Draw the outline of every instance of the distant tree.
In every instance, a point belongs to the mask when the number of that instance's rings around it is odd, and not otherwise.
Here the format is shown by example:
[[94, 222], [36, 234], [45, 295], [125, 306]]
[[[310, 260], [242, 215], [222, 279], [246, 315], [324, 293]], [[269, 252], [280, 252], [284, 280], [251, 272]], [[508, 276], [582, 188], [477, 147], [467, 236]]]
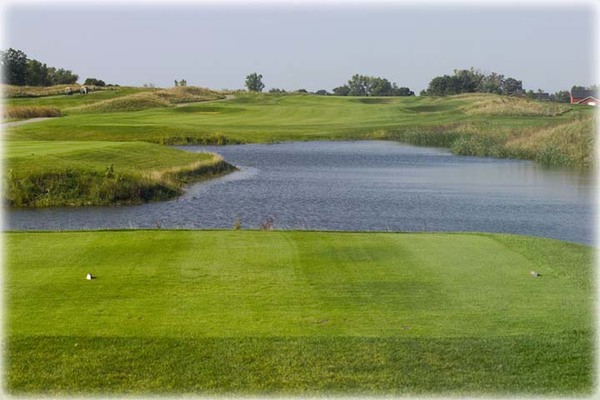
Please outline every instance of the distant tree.
[[394, 83], [392, 87], [392, 90], [391, 95], [394, 96], [415, 96], [415, 93], [412, 91], [407, 87], [399, 87]]
[[299, 89], [295, 92], [298, 93], [307, 93], [309, 92], [305, 89], [301, 88], [302, 89]]
[[586, 90], [586, 87], [577, 85], [574, 85], [573, 87], [572, 85], [571, 92], [574, 91]]
[[347, 85], [350, 89], [348, 96], [366, 96], [370, 95], [372, 82], [369, 77], [357, 74], [356, 74], [348, 81]]
[[40, 62], [36, 60], [28, 60], [27, 64], [26, 85], [33, 86], [50, 86], [50, 81], [48, 73], [48, 67]]
[[269, 93], [280, 94], [287, 93], [284, 89], [276, 88], [271, 88], [269, 91]]
[[484, 93], [491, 93], [509, 95], [514, 94], [523, 93], [522, 82], [512, 78], [505, 78], [504, 75], [493, 72], [488, 74], [484, 74], [479, 70], [472, 67], [470, 69], [454, 70], [454, 75], [446, 75], [435, 77], [431, 80], [426, 91], [426, 95], [441, 96], [475, 92]]
[[551, 101], [561, 103], [570, 103], [570, 92], [565, 90], [561, 91], [559, 91], [555, 93], [550, 95], [550, 97]]
[[20, 50], [10, 48], [1, 54], [1, 60], [3, 68], [3, 82], [12, 85], [18, 85], [22, 86], [26, 84], [27, 78], [28, 59], [26, 54]]
[[334, 95], [341, 96], [348, 96], [350, 93], [350, 89], [348, 85], [344, 85], [337, 87], [332, 90], [334, 94]]
[[386, 78], [370, 77], [370, 91], [369, 95], [376, 96], [392, 96], [393, 88], [392, 84]]
[[179, 83], [178, 80], [175, 79], [174, 82], [174, 86], [177, 87]]
[[102, 80], [101, 80], [94, 78], [86, 78], [85, 82], [84, 80], [84, 85], [96, 86], [101, 87], [105, 87], [106, 85], [106, 83]]
[[507, 95], [511, 95], [518, 94], [523, 92], [522, 81], [517, 80], [513, 78], [510, 77], [505, 79], [501, 88], [501, 90], [502, 94]]
[[254, 92], [262, 92], [265, 86], [263, 82], [262, 81], [263, 76], [257, 73], [253, 73], [246, 76], [245, 85], [248, 90]]
[[184, 87], [187, 86], [187, 81], [185, 79], [181, 79], [176, 86], [180, 86]]
[[426, 91], [428, 96], [442, 96], [454, 94], [457, 94], [453, 80], [452, 76], [447, 75], [442, 76], [434, 77], [430, 82]]
[[78, 75], [72, 73], [72, 71], [63, 69], [57, 69], [53, 67], [48, 68], [48, 73], [50, 85], [71, 84], [76, 83], [78, 79]]
[[325, 96], [331, 95], [330, 94], [327, 90], [321, 89], [315, 92], [316, 95]]
[[502, 94], [502, 90], [504, 83], [504, 75], [493, 72], [483, 76], [479, 82], [478, 89], [477, 87], [477, 92], [483, 93], [487, 93]]
[[455, 88], [457, 93], [471, 93], [476, 92], [483, 76], [472, 68], [469, 70], [455, 70], [453, 78]]

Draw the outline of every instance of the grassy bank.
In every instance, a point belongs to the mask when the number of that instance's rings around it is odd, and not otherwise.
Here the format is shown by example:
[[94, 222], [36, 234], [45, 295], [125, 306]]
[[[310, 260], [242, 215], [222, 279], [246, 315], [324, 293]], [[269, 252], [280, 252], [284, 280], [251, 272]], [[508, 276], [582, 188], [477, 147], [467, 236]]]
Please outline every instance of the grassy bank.
[[302, 95], [238, 94], [236, 100], [206, 104], [192, 104], [181, 107], [161, 107], [131, 112], [92, 113], [93, 107], [72, 108], [69, 116], [31, 126], [14, 127], [9, 130], [8, 139], [47, 140], [137, 140], [167, 144], [182, 144], [205, 143], [220, 137], [222, 143], [243, 143], [330, 139], [339, 140], [367, 139], [371, 138], [397, 140], [422, 145], [447, 147], [457, 154], [531, 159], [544, 164], [586, 169], [592, 169], [595, 126], [592, 107], [565, 105], [492, 95], [478, 94], [452, 96], [444, 98], [423, 97], [401, 98], [370, 98], [332, 97]]
[[[10, 394], [121, 394], [125, 393], [266, 394], [467, 394], [588, 395], [593, 388], [593, 295], [592, 248], [548, 239], [488, 234], [416, 234], [232, 231], [121, 231], [117, 232], [6, 233], [5, 308], [6, 359], [5, 381]], [[84, 278], [89, 271], [98, 277], [90, 282]], [[530, 270], [540, 271], [541, 277], [531, 277]]]
[[184, 184], [229, 172], [234, 168], [223, 161], [221, 157], [213, 154], [195, 154], [142, 142], [55, 142], [16, 141], [5, 143], [4, 166], [4, 200], [9, 206], [25, 207], [132, 204], [167, 199], [181, 194]]

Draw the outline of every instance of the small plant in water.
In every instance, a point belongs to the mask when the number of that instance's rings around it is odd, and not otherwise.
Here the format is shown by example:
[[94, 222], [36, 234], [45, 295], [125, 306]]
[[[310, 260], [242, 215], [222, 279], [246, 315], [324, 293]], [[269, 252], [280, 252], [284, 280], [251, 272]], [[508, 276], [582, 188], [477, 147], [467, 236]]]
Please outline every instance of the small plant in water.
[[242, 222], [240, 218], [238, 216], [234, 222], [233, 226], [233, 230], [240, 230], [241, 228]]
[[270, 216], [271, 217], [267, 217], [264, 221], [260, 223], [260, 229], [263, 230], [272, 230], [273, 228], [274, 221], [274, 217]]

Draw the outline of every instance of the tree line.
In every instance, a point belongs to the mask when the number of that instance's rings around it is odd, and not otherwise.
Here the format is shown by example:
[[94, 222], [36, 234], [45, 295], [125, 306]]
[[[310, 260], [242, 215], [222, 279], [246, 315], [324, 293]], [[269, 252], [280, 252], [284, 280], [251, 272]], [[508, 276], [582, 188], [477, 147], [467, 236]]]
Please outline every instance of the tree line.
[[[472, 67], [469, 69], [457, 69], [450, 75], [436, 76], [430, 81], [427, 89], [420, 92], [420, 96], [440, 96], [455, 95], [465, 93], [489, 93], [502, 95], [527, 97], [533, 99], [540, 99], [543, 93], [545, 99], [556, 102], [570, 103], [570, 90], [561, 90], [547, 96], [541, 88], [536, 91], [523, 89], [522, 81], [496, 72], [486, 73]], [[415, 96], [414, 92], [407, 87], [400, 87], [384, 78], [354, 74], [346, 84], [334, 88], [331, 93], [323, 89], [310, 93], [319, 95], [356, 96]], [[246, 77], [245, 87], [250, 91], [261, 92], [265, 86], [262, 80], [263, 76], [257, 73], [252, 73]], [[571, 91], [583, 89], [595, 90], [599, 89], [595, 85], [587, 88], [580, 86], [572, 86]], [[271, 88], [268, 93], [287, 93], [285, 89]], [[304, 89], [298, 89], [292, 93], [309, 93]]]
[[3, 83], [20, 86], [49, 86], [63, 84], [72, 84], [76, 83], [79, 77], [71, 71], [62, 68], [48, 67], [46, 64], [34, 59], [29, 59], [23, 51], [10, 48], [5, 51], [0, 51], [0, 62], [3, 68]]
[[[320, 89], [312, 94], [318, 95], [357, 96], [414, 96], [414, 92], [406, 87], [398, 87], [396, 83], [392, 83], [386, 78], [375, 77], [356, 74], [351, 77], [347, 84], [334, 88], [331, 93], [324, 89]], [[257, 73], [253, 73], [246, 76], [245, 86], [249, 91], [256, 92], [262, 92], [265, 86], [262, 80], [263, 76]], [[272, 88], [268, 93], [287, 93], [284, 89]], [[297, 89], [294, 93], [310, 93], [305, 89]]]

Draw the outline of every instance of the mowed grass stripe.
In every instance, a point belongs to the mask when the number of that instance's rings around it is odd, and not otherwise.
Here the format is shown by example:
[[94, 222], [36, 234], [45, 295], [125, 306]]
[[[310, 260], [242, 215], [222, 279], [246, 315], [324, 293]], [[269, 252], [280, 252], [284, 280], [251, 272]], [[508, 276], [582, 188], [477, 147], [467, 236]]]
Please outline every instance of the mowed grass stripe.
[[[496, 234], [416, 234], [277, 231], [155, 231], [129, 231], [5, 233], [6, 257], [5, 288], [8, 384], [10, 391], [38, 393], [277, 393], [296, 394], [340, 392], [379, 393], [588, 393], [591, 389], [593, 358], [593, 289], [580, 283], [592, 277], [592, 247], [546, 239]], [[532, 268], [543, 274], [535, 279], [529, 273]], [[87, 271], [97, 275], [97, 279], [86, 281]]]
[[8, 338], [5, 368], [7, 390], [12, 394], [61, 395], [170, 395], [188, 394], [203, 395], [361, 395], [365, 396], [408, 395], [530, 395], [578, 396], [591, 395], [593, 388], [593, 339], [590, 332], [574, 331], [561, 334], [528, 335], [475, 338], [405, 338], [317, 337], [273, 338], [136, 338], [79, 336], [24, 336]]
[[[189, 232], [185, 231], [163, 232], [127, 232], [8, 234], [8, 303], [10, 310], [8, 331], [19, 334], [218, 337], [235, 336], [425, 336], [436, 337], [509, 335], [591, 328], [591, 293], [582, 290], [570, 277], [552, 271], [556, 264], [537, 265], [485, 235], [318, 233], [294, 232]], [[99, 278], [91, 283], [83, 279], [88, 271], [97, 274]], [[568, 266], [588, 274], [589, 264]], [[535, 268], [543, 275], [535, 280], [528, 272]], [[589, 252], [589, 248], [577, 247], [577, 252]]]

